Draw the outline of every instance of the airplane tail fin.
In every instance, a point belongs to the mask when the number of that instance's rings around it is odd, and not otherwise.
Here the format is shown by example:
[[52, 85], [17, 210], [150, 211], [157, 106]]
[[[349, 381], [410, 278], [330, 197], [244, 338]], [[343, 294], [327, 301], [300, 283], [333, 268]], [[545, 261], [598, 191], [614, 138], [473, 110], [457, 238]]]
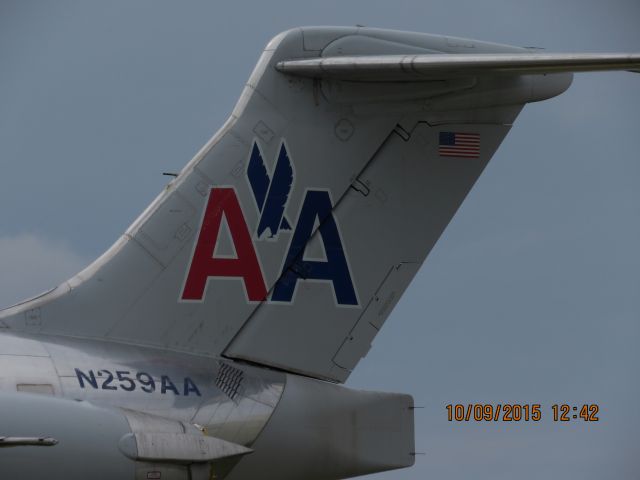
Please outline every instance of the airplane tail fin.
[[[229, 120], [123, 235], [114, 246], [88, 268], [44, 296], [0, 313], [0, 326], [6, 329], [135, 343], [207, 355], [220, 355], [339, 382], [344, 381], [358, 362], [506, 134], [525, 103], [545, 99], [564, 91], [571, 82], [571, 74], [545, 75], [478, 73], [452, 75], [450, 70], [431, 71], [427, 77], [404, 77], [401, 56], [451, 56], [472, 51], [507, 54], [528, 52], [518, 48], [422, 34], [373, 29], [367, 28], [298, 28], [278, 35], [267, 45]], [[342, 79], [318, 66], [312, 73], [286, 72], [281, 62], [359, 56], [369, 58], [360, 71], [357, 64]], [[386, 59], [394, 57], [391, 77], [381, 74]]]

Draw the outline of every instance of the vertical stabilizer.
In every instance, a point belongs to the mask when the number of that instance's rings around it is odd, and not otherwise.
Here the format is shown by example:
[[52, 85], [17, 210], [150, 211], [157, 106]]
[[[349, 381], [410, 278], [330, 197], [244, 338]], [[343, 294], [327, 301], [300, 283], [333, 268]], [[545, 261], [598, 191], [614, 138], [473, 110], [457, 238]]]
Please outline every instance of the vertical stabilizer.
[[344, 381], [363, 355], [420, 266], [503, 139], [524, 104], [560, 93], [560, 89], [540, 89], [532, 75], [489, 77], [470, 75], [412, 80], [311, 78], [279, 72], [279, 62], [347, 55], [427, 55], [468, 53], [470, 43], [476, 52], [497, 53], [522, 52], [513, 47], [471, 41], [459, 42], [444, 37], [371, 28], [298, 28], [280, 34], [267, 45], [229, 120], [123, 235], [111, 249], [82, 272], [44, 296], [0, 313], [0, 324], [12, 330], [101, 339], [154, 346], [208, 355], [223, 355], [334, 381]]

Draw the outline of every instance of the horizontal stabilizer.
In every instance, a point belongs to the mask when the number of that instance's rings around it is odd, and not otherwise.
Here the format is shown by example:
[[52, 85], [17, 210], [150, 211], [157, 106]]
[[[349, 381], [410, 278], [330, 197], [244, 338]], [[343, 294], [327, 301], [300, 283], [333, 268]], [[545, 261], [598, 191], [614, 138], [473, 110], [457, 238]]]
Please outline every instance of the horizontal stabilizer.
[[413, 81], [423, 79], [438, 79], [455, 77], [503, 74], [548, 74], [553, 73], [622, 70], [640, 70], [640, 54], [616, 53], [610, 54], [508, 53], [506, 54], [439, 54], [391, 55], [341, 56], [296, 60], [280, 61], [276, 66], [277, 70], [287, 74], [316, 78], [331, 78], [358, 81]]

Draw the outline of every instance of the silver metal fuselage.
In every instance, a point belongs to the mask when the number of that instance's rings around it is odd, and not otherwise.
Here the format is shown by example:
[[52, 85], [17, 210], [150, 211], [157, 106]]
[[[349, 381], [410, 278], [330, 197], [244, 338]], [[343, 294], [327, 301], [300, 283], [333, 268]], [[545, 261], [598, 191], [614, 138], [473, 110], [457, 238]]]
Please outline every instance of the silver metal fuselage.
[[18, 336], [3, 334], [0, 338], [0, 390], [7, 392], [27, 392], [44, 394], [75, 400], [88, 401], [95, 405], [129, 409], [202, 426], [211, 435], [244, 445], [253, 442], [270, 417], [282, 394], [286, 375], [275, 371], [243, 365], [240, 369], [233, 362], [132, 345], [59, 337]]
[[0, 426], [0, 472], [10, 478], [36, 480], [46, 473], [51, 478], [84, 479], [89, 471], [94, 479], [131, 479], [208, 480], [213, 477], [234, 480], [256, 478], [268, 467], [272, 478], [299, 479], [342, 478], [409, 466], [413, 463], [413, 399], [408, 395], [353, 390], [331, 383], [224, 359], [118, 343], [53, 336], [0, 334]]

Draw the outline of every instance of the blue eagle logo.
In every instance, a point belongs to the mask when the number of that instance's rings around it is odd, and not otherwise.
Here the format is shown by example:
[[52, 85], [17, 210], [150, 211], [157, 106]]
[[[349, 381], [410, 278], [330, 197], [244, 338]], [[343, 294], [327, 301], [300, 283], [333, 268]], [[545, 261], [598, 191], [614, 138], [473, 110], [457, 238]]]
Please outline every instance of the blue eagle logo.
[[291, 224], [284, 213], [293, 184], [293, 167], [283, 141], [271, 178], [261, 152], [256, 142], [254, 143], [247, 170], [247, 175], [260, 216], [256, 232], [257, 238], [261, 239], [268, 229], [268, 239], [276, 239], [280, 230], [291, 230]]

